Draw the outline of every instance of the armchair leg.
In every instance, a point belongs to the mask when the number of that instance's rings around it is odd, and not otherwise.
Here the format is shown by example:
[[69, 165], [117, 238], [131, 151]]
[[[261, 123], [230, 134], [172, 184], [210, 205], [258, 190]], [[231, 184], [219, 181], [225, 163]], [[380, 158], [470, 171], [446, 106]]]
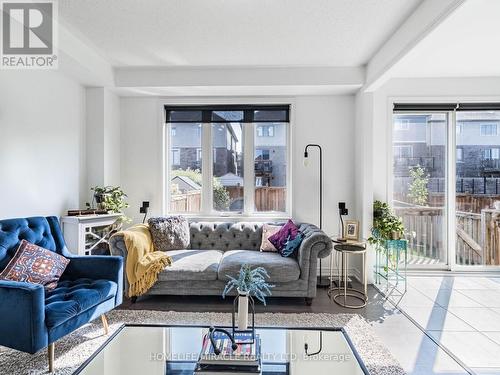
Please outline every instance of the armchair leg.
[[103, 315], [105, 314], [101, 315], [101, 318], [104, 330], [105, 335], [107, 335], [109, 332], [109, 327], [107, 319], [105, 315]]
[[48, 347], [48, 359], [49, 369], [49, 373], [53, 373], [54, 371], [54, 357], [55, 347], [55, 343], [51, 343]]

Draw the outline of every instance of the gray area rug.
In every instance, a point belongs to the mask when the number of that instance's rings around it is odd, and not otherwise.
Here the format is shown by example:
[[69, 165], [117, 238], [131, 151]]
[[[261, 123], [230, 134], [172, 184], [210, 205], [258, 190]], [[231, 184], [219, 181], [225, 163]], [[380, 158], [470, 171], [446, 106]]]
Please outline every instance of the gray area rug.
[[[396, 360], [381, 343], [367, 322], [360, 316], [356, 314], [317, 314], [307, 313], [297, 314], [268, 313], [264, 314], [256, 314], [256, 326], [308, 327], [344, 327], [365, 364], [371, 374], [382, 375], [396, 375], [406, 374]], [[56, 374], [67, 375], [71, 374], [105, 342], [109, 336], [103, 334], [101, 320], [98, 319], [56, 342], [56, 358], [55, 362]], [[110, 335], [124, 323], [151, 323], [190, 325], [231, 325], [231, 315], [227, 313], [187, 313], [138, 310], [134, 311], [122, 310], [116, 310], [107, 314], [110, 327]], [[0, 347], [0, 374], [25, 375], [46, 374], [48, 369], [46, 349], [32, 355]]]

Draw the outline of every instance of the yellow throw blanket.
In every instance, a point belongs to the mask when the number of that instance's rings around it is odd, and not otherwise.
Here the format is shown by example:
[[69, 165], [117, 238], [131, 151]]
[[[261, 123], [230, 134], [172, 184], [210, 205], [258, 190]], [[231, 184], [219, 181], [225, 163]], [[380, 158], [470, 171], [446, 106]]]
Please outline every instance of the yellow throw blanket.
[[147, 225], [140, 224], [133, 226], [125, 231], [119, 232], [123, 237], [127, 250], [126, 269], [126, 273], [129, 284], [129, 296], [139, 296], [145, 293], [154, 285], [158, 278], [158, 274], [167, 266], [171, 265], [173, 259], [164, 252], [154, 250], [151, 234]]

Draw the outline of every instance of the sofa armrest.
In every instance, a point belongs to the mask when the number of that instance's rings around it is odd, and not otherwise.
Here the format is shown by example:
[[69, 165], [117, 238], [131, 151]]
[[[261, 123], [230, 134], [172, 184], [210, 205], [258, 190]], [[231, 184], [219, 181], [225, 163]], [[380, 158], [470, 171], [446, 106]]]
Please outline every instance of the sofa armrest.
[[[148, 226], [144, 224], [135, 224], [125, 230], [119, 231], [112, 236], [109, 241], [111, 254], [114, 255], [123, 257], [125, 273], [124, 271], [124, 289], [128, 295], [129, 285], [127, 275], [127, 259], [129, 251], [127, 247], [127, 243], [133, 247], [144, 247], [146, 251], [153, 251], [154, 249], [150, 231]], [[128, 270], [128, 272], [134, 272], [134, 270]], [[127, 242], [125, 239], [127, 236]]]
[[118, 256], [110, 256], [105, 255], [101, 256], [67, 256], [70, 261], [66, 269], [63, 274], [62, 279], [67, 279], [74, 280], [80, 278], [87, 278], [95, 280], [103, 279], [112, 281], [117, 283], [118, 289], [116, 299], [116, 305], [121, 304], [123, 292], [123, 258]]
[[[304, 238], [298, 250], [298, 261], [301, 271], [301, 279], [308, 279], [311, 277], [316, 278], [315, 266], [318, 258], [324, 258], [330, 255], [333, 248], [333, 244], [329, 236], [320, 229], [314, 225], [306, 223], [301, 223], [298, 229], [304, 234]], [[310, 276], [310, 268], [314, 274]]]
[[22, 282], [0, 280], [0, 317], [0, 344], [14, 349], [30, 353], [32, 354], [48, 345], [48, 338], [47, 329], [45, 325], [45, 294], [43, 285]]

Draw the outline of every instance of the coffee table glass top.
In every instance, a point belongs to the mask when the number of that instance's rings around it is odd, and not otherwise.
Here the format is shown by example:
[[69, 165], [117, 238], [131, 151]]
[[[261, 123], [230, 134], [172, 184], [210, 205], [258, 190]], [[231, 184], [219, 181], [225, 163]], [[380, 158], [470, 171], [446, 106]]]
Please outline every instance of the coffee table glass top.
[[[97, 353], [88, 360], [77, 370], [75, 374], [90, 375], [192, 375], [200, 352], [203, 338], [208, 331], [208, 327], [132, 325], [123, 325], [100, 349]], [[262, 354], [262, 374], [270, 375], [303, 374], [332, 374], [355, 375], [368, 373], [345, 332], [339, 329], [258, 328], [255, 332], [261, 336]], [[305, 350], [306, 342], [308, 347], [308, 353], [314, 355], [306, 355]]]

